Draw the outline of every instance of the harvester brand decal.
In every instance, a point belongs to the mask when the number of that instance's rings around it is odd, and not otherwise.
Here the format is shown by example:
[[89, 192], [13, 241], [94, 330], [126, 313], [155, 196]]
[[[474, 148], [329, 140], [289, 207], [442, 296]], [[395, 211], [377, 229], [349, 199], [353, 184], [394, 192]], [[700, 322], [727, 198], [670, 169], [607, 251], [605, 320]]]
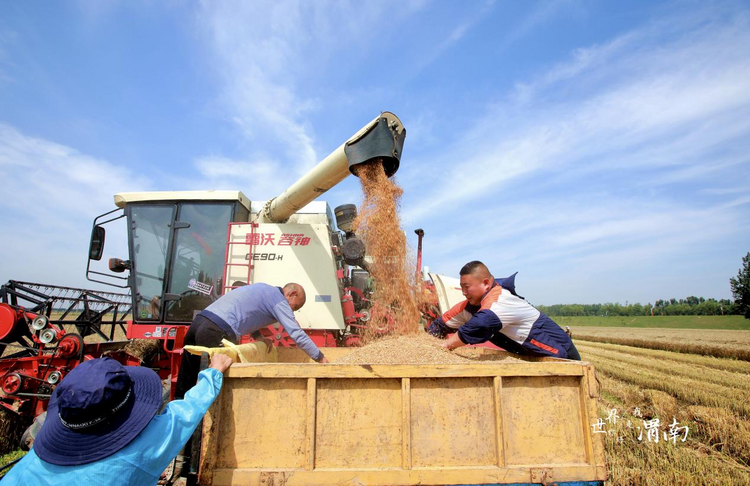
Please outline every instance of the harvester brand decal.
[[[283, 261], [283, 255], [274, 253], [254, 253], [252, 256], [253, 261]], [[249, 260], [249, 254], [245, 254], [245, 260]]]
[[315, 302], [331, 302], [332, 300], [332, 296], [330, 295], [315, 295]]
[[266, 245], [277, 246], [305, 246], [309, 245], [311, 238], [301, 234], [282, 233], [278, 238], [278, 243], [275, 239], [277, 235], [270, 233], [246, 233], [246, 242], [254, 246], [262, 246]]
[[188, 288], [192, 289], [198, 292], [206, 295], [210, 295], [213, 286], [206, 284], [195, 279], [190, 279], [188, 284]]

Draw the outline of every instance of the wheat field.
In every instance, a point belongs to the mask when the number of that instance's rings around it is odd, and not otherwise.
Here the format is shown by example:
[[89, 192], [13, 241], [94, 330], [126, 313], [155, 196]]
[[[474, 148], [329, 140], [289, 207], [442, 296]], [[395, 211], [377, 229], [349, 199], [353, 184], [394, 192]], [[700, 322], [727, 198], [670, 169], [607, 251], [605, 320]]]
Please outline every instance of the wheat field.
[[683, 329], [645, 328], [589, 327], [573, 327], [573, 339], [596, 342], [620, 344], [642, 348], [688, 353], [721, 358], [732, 358], [750, 361], [750, 330]]
[[679, 330], [681, 340], [673, 351], [633, 346], [633, 342], [649, 342], [652, 337], [670, 331], [663, 329], [610, 329], [611, 333], [601, 333], [596, 337], [630, 345], [589, 341], [582, 335], [591, 328], [574, 329], [574, 341], [583, 359], [594, 364], [601, 387], [599, 405], [600, 421], [592, 425], [596, 433], [603, 433], [609, 480], [607, 484], [617, 485], [644, 484], [750, 485], [750, 361], [735, 358], [704, 356], [705, 350], [697, 354], [686, 352], [690, 344], [688, 336], [700, 333], [706, 342], [723, 349], [744, 350], [734, 341], [744, 338], [741, 331], [720, 332], [716, 331]]

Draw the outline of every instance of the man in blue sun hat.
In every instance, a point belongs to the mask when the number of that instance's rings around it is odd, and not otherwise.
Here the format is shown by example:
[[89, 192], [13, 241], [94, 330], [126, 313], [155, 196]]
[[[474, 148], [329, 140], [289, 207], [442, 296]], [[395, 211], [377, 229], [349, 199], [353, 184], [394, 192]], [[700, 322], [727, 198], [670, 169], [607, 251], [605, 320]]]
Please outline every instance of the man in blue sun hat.
[[131, 485], [155, 485], [163, 471], [186, 443], [222, 388], [223, 374], [232, 364], [231, 358], [217, 353], [212, 358], [210, 367], [200, 372], [197, 384], [186, 393], [184, 399], [170, 402], [162, 413], [156, 415], [162, 403], [162, 384], [157, 374], [148, 367], [123, 366], [109, 357], [87, 361], [73, 369], [57, 387], [50, 400], [46, 419], [29, 453], [18, 462], [2, 480], [2, 484], [35, 485], [84, 484]]

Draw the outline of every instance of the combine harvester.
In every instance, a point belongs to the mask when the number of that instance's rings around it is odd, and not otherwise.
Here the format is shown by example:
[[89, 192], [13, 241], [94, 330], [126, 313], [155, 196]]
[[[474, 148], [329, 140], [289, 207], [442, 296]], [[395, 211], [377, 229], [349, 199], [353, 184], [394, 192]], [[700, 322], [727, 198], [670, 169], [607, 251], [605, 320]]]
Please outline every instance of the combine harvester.
[[[264, 331], [277, 347], [277, 362], [237, 364], [228, 371], [223, 391], [204, 421], [199, 456], [192, 466], [202, 484], [539, 484], [564, 483], [600, 485], [606, 477], [602, 442], [591, 430], [597, 414], [598, 387], [591, 364], [548, 358], [446, 365], [320, 365], [312, 363], [276, 325]], [[314, 200], [365, 163], [382, 163], [388, 177], [398, 171], [406, 129], [395, 115], [384, 111], [279, 196], [266, 202], [252, 201], [239, 191], [209, 191], [122, 193], [115, 195], [116, 209], [95, 218], [89, 252], [88, 279], [130, 289], [133, 319], [127, 323], [127, 337], [157, 340], [161, 352], [147, 364], [176, 381], [184, 336], [194, 316], [219, 296], [237, 286], [261, 282], [279, 286], [291, 281], [304, 285], [308, 303], [295, 314], [302, 328], [332, 360], [351, 351], [370, 322], [371, 295], [364, 243], [351, 231], [357, 208], [349, 203], [331, 211], [325, 202]], [[92, 269], [103, 254], [107, 223], [123, 218], [127, 221], [129, 258], [109, 260], [109, 272]], [[438, 297], [444, 308], [452, 298], [449, 279], [436, 277]]]
[[[368, 326], [371, 288], [365, 261], [365, 245], [351, 230], [356, 214], [356, 205], [348, 204], [337, 207], [334, 216], [327, 203], [314, 200], [348, 176], [358, 165], [379, 161], [389, 177], [397, 171], [406, 132], [396, 115], [385, 112], [369, 123], [279, 196], [268, 201], [254, 202], [238, 191], [186, 191], [123, 193], [115, 195], [116, 209], [95, 218], [86, 276], [92, 281], [129, 287], [133, 300], [133, 320], [128, 325], [127, 338], [159, 339], [173, 364], [162, 368], [174, 372], [187, 328], [195, 315], [224, 293], [239, 285], [261, 282], [280, 286], [293, 281], [301, 284], [306, 290], [307, 304], [295, 315], [301, 326], [318, 346], [329, 347], [358, 345], [362, 329]], [[129, 255], [127, 259], [109, 259], [109, 272], [92, 270], [92, 261], [101, 260], [106, 235], [105, 226], [122, 218], [127, 220]], [[288, 347], [294, 345], [281, 328], [271, 326], [263, 333], [278, 346]], [[125, 278], [116, 274], [130, 272]]]

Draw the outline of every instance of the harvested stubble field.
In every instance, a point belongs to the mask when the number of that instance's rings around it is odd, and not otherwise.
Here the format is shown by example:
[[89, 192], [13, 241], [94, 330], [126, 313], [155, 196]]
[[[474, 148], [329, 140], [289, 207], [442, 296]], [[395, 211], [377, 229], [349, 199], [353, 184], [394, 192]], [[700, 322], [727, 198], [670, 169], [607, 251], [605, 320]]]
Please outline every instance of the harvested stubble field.
[[660, 316], [554, 316], [553, 318], [560, 326], [581, 327], [611, 327], [689, 329], [718, 330], [750, 330], [750, 322], [741, 315], [711, 316]]
[[619, 344], [643, 348], [695, 354], [720, 358], [730, 358], [750, 361], [750, 330], [723, 330], [643, 328], [634, 329], [626, 328], [598, 327], [571, 327], [574, 339], [595, 342]]
[[[750, 485], [750, 372], [750, 362], [736, 359], [712, 357], [686, 353], [684, 345], [679, 352], [587, 341], [574, 330], [574, 339], [583, 359], [594, 364], [601, 384], [600, 417], [604, 420], [606, 461], [611, 484], [675, 484]], [[681, 427], [688, 427], [687, 439], [682, 443], [682, 432], [675, 443], [665, 441], [663, 434], [669, 430], [674, 418]], [[624, 330], [631, 340], [647, 340], [662, 329], [639, 329], [636, 334], [634, 330]], [[737, 335], [703, 331], [702, 336], [711, 343], [721, 343], [724, 338], [737, 339]], [[660, 421], [660, 442], [648, 441], [646, 422], [654, 426], [654, 418]], [[616, 421], [611, 418], [613, 408], [619, 416]], [[642, 331], [647, 331], [649, 336], [643, 336]]]

